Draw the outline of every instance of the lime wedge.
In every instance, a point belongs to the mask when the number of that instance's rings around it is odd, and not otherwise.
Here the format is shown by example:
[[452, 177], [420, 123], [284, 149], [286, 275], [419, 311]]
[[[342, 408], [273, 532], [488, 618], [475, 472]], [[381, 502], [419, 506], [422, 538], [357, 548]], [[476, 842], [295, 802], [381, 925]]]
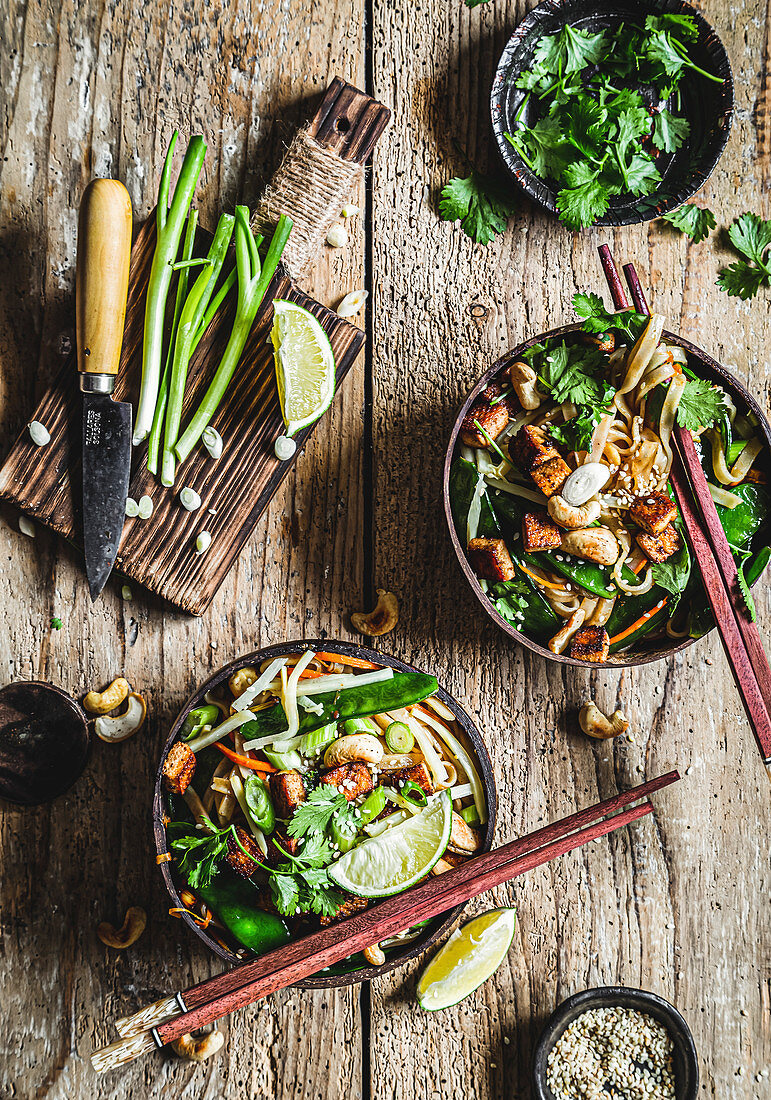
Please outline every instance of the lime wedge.
[[280, 404], [288, 438], [317, 420], [331, 404], [335, 390], [335, 362], [333, 350], [329, 340], [318, 320], [307, 310], [290, 301], [277, 300], [273, 302], [274, 320], [271, 332]]
[[504, 908], [489, 911], [473, 919], [455, 931], [423, 971], [417, 986], [418, 1001], [423, 1010], [434, 1011], [452, 1006], [473, 992], [495, 972], [507, 954], [513, 937], [515, 925], [515, 909]]
[[355, 895], [365, 897], [383, 897], [399, 893], [424, 878], [442, 855], [448, 844], [452, 822], [452, 803], [448, 792], [444, 791], [417, 814], [377, 836], [368, 839], [355, 847], [328, 868], [329, 877], [341, 888]]

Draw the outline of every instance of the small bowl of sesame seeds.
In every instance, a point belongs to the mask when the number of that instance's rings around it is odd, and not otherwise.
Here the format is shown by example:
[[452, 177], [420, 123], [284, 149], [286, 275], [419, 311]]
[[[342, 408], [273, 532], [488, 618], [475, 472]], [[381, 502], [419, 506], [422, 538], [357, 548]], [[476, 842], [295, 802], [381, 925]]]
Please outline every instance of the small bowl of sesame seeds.
[[538, 1100], [666, 1100], [696, 1100], [699, 1081], [697, 1053], [689, 1027], [679, 1012], [668, 1001], [649, 991], [623, 987], [598, 987], [580, 992], [561, 1003], [549, 1019], [534, 1052], [533, 1065], [534, 1097]]

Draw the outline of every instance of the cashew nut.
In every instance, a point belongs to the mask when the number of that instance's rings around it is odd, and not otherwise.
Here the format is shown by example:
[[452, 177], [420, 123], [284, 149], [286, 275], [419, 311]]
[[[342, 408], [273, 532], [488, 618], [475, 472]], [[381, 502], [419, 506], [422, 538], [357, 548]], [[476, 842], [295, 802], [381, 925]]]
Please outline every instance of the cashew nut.
[[584, 610], [579, 607], [568, 619], [562, 628], [553, 637], [548, 644], [549, 649], [556, 654], [561, 654], [565, 649], [569, 641], [582, 625], [586, 614]]
[[615, 563], [619, 555], [620, 550], [619, 545], [611, 530], [602, 526], [566, 532], [562, 539], [562, 550], [577, 557], [594, 562], [601, 565], [609, 566]]
[[245, 666], [232, 674], [228, 680], [228, 686], [234, 698], [238, 698], [249, 687], [258, 680], [258, 674], [255, 668], [249, 666]]
[[377, 764], [383, 759], [384, 751], [381, 742], [373, 734], [348, 734], [337, 739], [328, 746], [324, 758], [324, 766], [331, 768], [343, 764], [355, 761]]
[[448, 844], [449, 851], [460, 853], [473, 853], [479, 849], [481, 843], [478, 833], [468, 825], [460, 815], [453, 811], [451, 832]]
[[188, 1032], [170, 1044], [177, 1055], [195, 1062], [202, 1062], [218, 1052], [224, 1045], [224, 1035], [222, 1031], [214, 1030], [198, 1037]]
[[384, 964], [386, 960], [385, 954], [378, 943], [371, 946], [366, 948], [365, 948], [363, 953], [366, 960], [371, 966], [380, 966]]
[[134, 944], [142, 934], [146, 926], [147, 918], [145, 911], [139, 907], [128, 907], [121, 929], [116, 930], [114, 926], [108, 922], [101, 922], [97, 928], [97, 936], [104, 945], [117, 949], [124, 949]]
[[616, 710], [612, 715], [607, 716], [591, 701], [583, 705], [579, 713], [579, 723], [583, 732], [590, 737], [597, 739], [607, 739], [616, 737], [625, 732], [629, 727], [629, 722], [621, 710]]
[[434, 876], [444, 873], [453, 869], [453, 864], [441, 857], [434, 865], [431, 872]]
[[378, 601], [374, 610], [368, 614], [362, 613], [352, 613], [351, 618], [352, 624], [357, 631], [368, 636], [380, 636], [386, 634], [396, 627], [399, 617], [399, 606], [397, 598], [394, 594], [385, 590], [377, 589]]
[[534, 370], [524, 362], [518, 361], [509, 366], [508, 371], [511, 382], [523, 410], [532, 411], [540, 407], [543, 398], [537, 387], [537, 376]]
[[89, 691], [83, 701], [84, 708], [90, 713], [100, 715], [107, 714], [124, 702], [132, 688], [124, 677], [117, 677], [103, 692]]
[[146, 705], [141, 695], [132, 692], [128, 697], [128, 706], [126, 711], [114, 717], [103, 715], [98, 716], [95, 721], [95, 731], [98, 737], [104, 741], [115, 743], [125, 740], [137, 732], [145, 722], [146, 714]]
[[550, 516], [558, 525], [569, 530], [587, 527], [598, 519], [601, 513], [601, 503], [597, 500], [591, 500], [579, 507], [572, 506], [558, 493], [548, 499], [547, 509]]

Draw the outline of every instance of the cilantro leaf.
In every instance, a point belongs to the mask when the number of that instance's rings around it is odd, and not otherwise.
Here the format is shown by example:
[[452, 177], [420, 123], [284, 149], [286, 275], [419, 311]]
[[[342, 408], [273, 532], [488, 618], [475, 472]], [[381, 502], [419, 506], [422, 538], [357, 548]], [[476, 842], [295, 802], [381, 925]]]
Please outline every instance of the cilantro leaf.
[[672, 13], [665, 13], [659, 16], [648, 16], [646, 20], [646, 29], [650, 31], [667, 31], [684, 39], [694, 40], [698, 38], [698, 28], [693, 16]]
[[643, 107], [627, 107], [619, 113], [617, 121], [618, 131], [616, 141], [619, 154], [623, 158], [632, 144], [638, 142], [640, 138], [649, 134], [650, 130], [650, 118]]
[[179, 870], [193, 889], [199, 886], [207, 887], [219, 870], [219, 862], [227, 853], [227, 842], [233, 830], [232, 824], [223, 829], [179, 836], [172, 839], [170, 847], [175, 856]]
[[571, 150], [556, 119], [551, 117], [541, 119], [531, 128], [518, 130], [513, 135], [506, 132], [505, 136], [534, 173], [540, 177], [551, 175], [556, 176], [562, 173], [571, 159]]
[[546, 355], [542, 369], [541, 381], [549, 389], [554, 400], [558, 403], [571, 402], [578, 405], [585, 404], [596, 404], [605, 397], [605, 382], [599, 378], [604, 368], [604, 356], [595, 348], [585, 348], [578, 345], [568, 345], [564, 341], [551, 349]]
[[293, 874], [275, 872], [270, 875], [269, 886], [273, 902], [278, 912], [283, 915], [290, 915], [295, 913], [300, 899], [300, 883]]
[[50, 624], [51, 628], [57, 630], [61, 630], [63, 625], [61, 618], [54, 616], [56, 617], [52, 617]]
[[566, 23], [558, 34], [543, 36], [536, 45], [533, 60], [534, 65], [541, 66], [555, 73], [566, 74], [579, 71], [589, 65], [597, 64], [601, 59], [605, 43], [605, 36], [603, 32], [594, 34], [573, 27]]
[[771, 244], [771, 222], [750, 213], [745, 213], [737, 219], [729, 229], [728, 235], [734, 248], [750, 262], [738, 261], [721, 270], [716, 284], [729, 294], [746, 300], [754, 296], [763, 285], [768, 286], [771, 281], [771, 267], [769, 261], [768, 249]]
[[508, 622], [516, 626], [522, 621], [520, 617], [527, 607], [530, 592], [523, 579], [519, 578], [515, 580], [498, 582], [489, 590], [489, 597], [491, 602], [500, 615]]
[[582, 329], [591, 334], [599, 334], [611, 330], [621, 331], [630, 342], [634, 342], [648, 322], [648, 318], [630, 309], [613, 313], [607, 311], [602, 300], [597, 294], [578, 292], [573, 299], [573, 307], [577, 315], [583, 319]]
[[638, 152], [633, 155], [625, 170], [625, 185], [631, 193], [638, 196], [649, 194], [656, 188], [661, 181], [661, 176], [652, 157], [645, 152]]
[[496, 180], [473, 170], [467, 178], [454, 177], [442, 188], [439, 205], [439, 213], [442, 220], [460, 221], [462, 230], [476, 243], [487, 245], [499, 234], [505, 231], [508, 219], [514, 212], [514, 205], [509, 190]]
[[662, 151], [669, 153], [675, 152], [683, 143], [690, 134], [690, 123], [686, 118], [677, 116], [667, 109], [662, 109], [654, 116], [653, 141], [654, 145]]
[[597, 170], [584, 161], [567, 166], [563, 177], [567, 186], [558, 192], [557, 205], [561, 219], [568, 228], [577, 230], [593, 223], [600, 217], [606, 213], [609, 207], [609, 190], [599, 180]]
[[681, 539], [682, 545], [679, 551], [664, 562], [658, 563], [653, 563], [651, 567], [654, 583], [670, 594], [669, 606], [671, 613], [675, 610], [689, 581], [692, 566], [690, 553], [685, 540]]
[[701, 208], [694, 204], [684, 204], [677, 209], [664, 214], [661, 217], [674, 227], [691, 238], [695, 244], [705, 239], [716, 226], [715, 218], [711, 211], [705, 208]]
[[725, 408], [724, 392], [705, 379], [688, 379], [676, 411], [677, 422], [687, 430], [694, 431], [710, 427], [718, 421]]
[[750, 556], [748, 553], [742, 561], [737, 563], [737, 572], [739, 588], [746, 605], [751, 622], [757, 622], [757, 615], [755, 603], [748, 583], [744, 574], [744, 567]]
[[548, 434], [552, 440], [572, 451], [589, 450], [594, 431], [598, 424], [600, 418], [594, 407], [587, 406], [582, 408], [574, 418], [562, 424], [550, 426]]
[[595, 160], [600, 156], [605, 138], [603, 126], [607, 119], [607, 110], [586, 95], [580, 95], [564, 108], [563, 123], [567, 137], [571, 144], [591, 160]]
[[317, 869], [326, 866], [332, 859], [334, 854], [330, 844], [326, 837], [321, 832], [315, 832], [306, 837], [297, 855], [288, 857], [297, 865]]
[[670, 35], [666, 30], [654, 30], [646, 38], [643, 47], [643, 56], [658, 70], [670, 77], [679, 75], [686, 63], [685, 59], [676, 47]]
[[321, 784], [308, 793], [306, 800], [297, 807], [287, 827], [289, 837], [298, 838], [310, 834], [322, 834], [329, 824], [333, 816], [352, 812], [345, 795], [329, 784]]

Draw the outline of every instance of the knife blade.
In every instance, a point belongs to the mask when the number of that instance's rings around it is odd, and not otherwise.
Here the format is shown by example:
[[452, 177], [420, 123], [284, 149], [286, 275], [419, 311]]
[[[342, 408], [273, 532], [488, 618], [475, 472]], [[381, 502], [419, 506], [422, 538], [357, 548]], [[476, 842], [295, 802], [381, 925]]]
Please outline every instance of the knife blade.
[[130, 403], [113, 401], [112, 395], [119, 366], [127, 300], [132, 224], [131, 202], [125, 187], [116, 180], [93, 180], [87, 187], [80, 205], [76, 285], [76, 318], [79, 378], [83, 405], [82, 440], [83, 505], [83, 532], [86, 572], [92, 601], [101, 593], [115, 563], [123, 528], [131, 465], [132, 412]]

